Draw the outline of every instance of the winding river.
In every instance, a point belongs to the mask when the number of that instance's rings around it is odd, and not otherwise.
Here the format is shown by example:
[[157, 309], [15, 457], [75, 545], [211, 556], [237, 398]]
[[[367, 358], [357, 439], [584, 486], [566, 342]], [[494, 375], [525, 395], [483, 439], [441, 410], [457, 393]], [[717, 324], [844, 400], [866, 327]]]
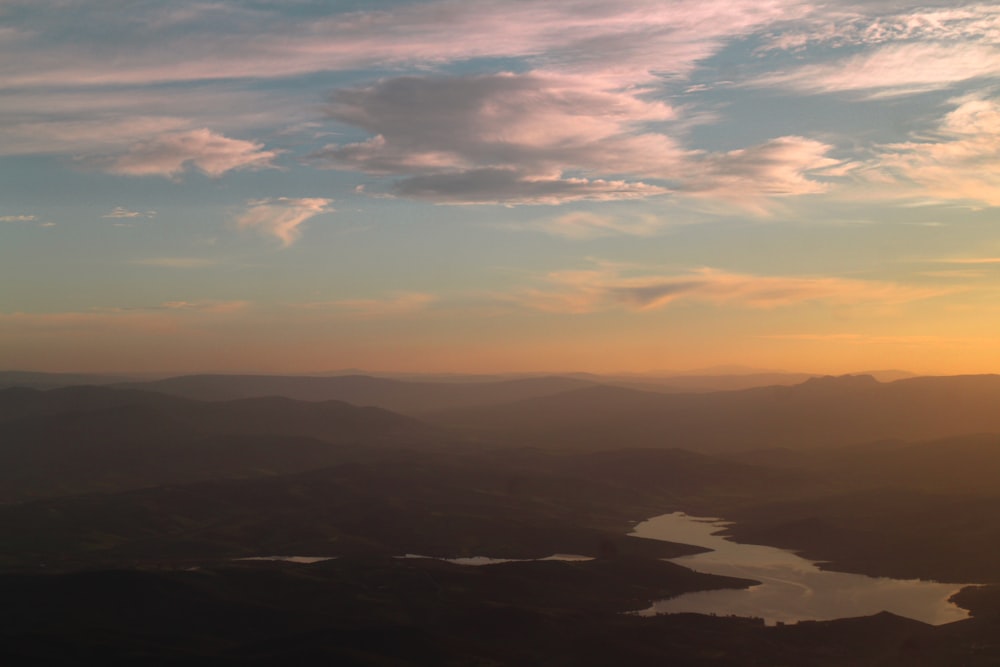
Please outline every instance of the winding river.
[[942, 583], [920, 580], [902, 580], [820, 570], [816, 563], [805, 559], [788, 550], [758, 545], [739, 544], [717, 534], [725, 529], [727, 524], [717, 519], [692, 517], [679, 512], [651, 518], [636, 525], [631, 535], [704, 547], [713, 551], [676, 558], [670, 561], [700, 572], [749, 579], [762, 582], [747, 589], [695, 592], [656, 602], [641, 615], [690, 612], [763, 618], [767, 624], [866, 616], [884, 611], [936, 625], [965, 619], [969, 614], [948, 599], [967, 584]]

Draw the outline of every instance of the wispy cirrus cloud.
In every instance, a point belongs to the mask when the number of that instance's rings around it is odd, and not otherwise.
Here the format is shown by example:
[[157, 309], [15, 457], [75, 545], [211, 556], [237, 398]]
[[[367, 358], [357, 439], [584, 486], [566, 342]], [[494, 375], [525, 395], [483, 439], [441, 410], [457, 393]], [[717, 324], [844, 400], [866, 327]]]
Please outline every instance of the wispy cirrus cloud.
[[635, 311], [654, 311], [685, 301], [768, 309], [810, 302], [823, 302], [838, 305], [868, 304], [894, 305], [951, 293], [952, 289], [937, 287], [918, 287], [889, 282], [818, 276], [768, 276], [733, 273], [707, 267], [675, 275], [661, 274], [629, 275], [613, 265], [593, 269], [552, 272], [543, 278], [544, 286], [527, 288], [501, 298], [525, 308], [547, 312], [580, 314], [620, 308]]
[[885, 145], [879, 148], [879, 156], [857, 169], [860, 175], [879, 187], [891, 186], [887, 194], [898, 196], [911, 196], [915, 193], [932, 200], [967, 200], [993, 206], [1000, 205], [1000, 100], [969, 96], [955, 101], [958, 106], [942, 119], [935, 130], [916, 140]]
[[247, 210], [236, 218], [236, 226], [241, 229], [252, 229], [279, 239], [284, 247], [292, 245], [300, 236], [299, 226], [317, 215], [332, 212], [332, 199], [322, 198], [296, 198], [281, 197], [249, 201]]
[[687, 194], [729, 202], [759, 213], [767, 213], [769, 209], [768, 198], [821, 193], [830, 187], [822, 178], [842, 162], [828, 156], [833, 147], [822, 142], [799, 136], [784, 136], [750, 147], [726, 152], [705, 154], [689, 161], [686, 174], [682, 175], [678, 189]]
[[[94, 6], [72, 35], [38, 49], [39, 38], [58, 28], [58, 20], [22, 8], [22, 23], [8, 37], [14, 57], [0, 71], [0, 79], [35, 97], [49, 95], [57, 108], [68, 108], [74, 97], [89, 114], [70, 122], [58, 113], [37, 123], [19, 111], [10, 118], [17, 140], [14, 152], [77, 150], [86, 163], [120, 175], [178, 177], [190, 170], [217, 177], [234, 170], [273, 167], [277, 150], [190, 126], [206, 116], [194, 101], [208, 98], [212, 122], [224, 122], [207, 86], [175, 96], [151, 84], [254, 80], [372, 67], [391, 72], [417, 67], [423, 75], [387, 77], [373, 84], [336, 90], [328, 107], [329, 119], [367, 131], [369, 138], [328, 145], [313, 156], [319, 164], [397, 178], [386, 190], [392, 195], [445, 203], [556, 204], [570, 201], [632, 199], [677, 192], [722, 195], [752, 211], [765, 211], [761, 198], [817, 192], [825, 186], [810, 173], [824, 158], [806, 153], [824, 144], [791, 135], [733, 151], [709, 153], [687, 149], [679, 138], [692, 120], [662, 100], [663, 82], [682, 80], [732, 42], [773, 26], [808, 17], [818, 9], [801, 0], [698, 0], [638, 0], [624, 7], [577, 0], [558, 3], [488, 1], [471, 6], [454, 0], [435, 1], [298, 18], [268, 5], [178, 3], [170, 8], [143, 6], [128, 16], [129, 58], [108, 69], [104, 35], [124, 20], [117, 12]], [[444, 65], [491, 57], [520, 61], [511, 72], [442, 76]], [[253, 123], [260, 101], [227, 105], [241, 124]], [[100, 90], [115, 100], [110, 103], [79, 91]], [[120, 87], [139, 86], [130, 100]], [[274, 108], [257, 116], [274, 123]], [[52, 90], [72, 84], [73, 91]], [[759, 169], [748, 165], [759, 156]]]
[[[0, 83], [4, 87], [147, 85], [153, 83], [292, 76], [318, 72], [384, 66], [445, 63], [478, 58], [527, 58], [547, 68], [638, 80], [655, 78], [654, 72], [686, 73], [721, 47], [725, 40], [748, 33], [770, 23], [808, 14], [810, 4], [796, 0], [767, 1], [677, 0], [666, 5], [656, 0], [637, 0], [624, 7], [585, 0], [510, 3], [488, 0], [471, 5], [457, 0], [441, 0], [322, 15], [313, 13], [297, 17], [283, 12], [280, 3], [249, 6], [237, 2], [146, 4], [124, 13], [115, 5], [91, 4], [82, 22], [77, 12], [54, 12], [55, 0], [40, 0], [20, 7], [18, 24], [7, 29], [2, 44], [17, 56], [0, 66]], [[108, 60], [121, 52], [122, 40], [107, 40], [107, 34], [122, 35], [129, 48], [129, 59], [116, 58], [114, 67], [107, 67]]]
[[915, 43], [886, 45], [873, 51], [851, 56], [835, 62], [806, 65], [789, 71], [770, 73], [756, 78], [749, 85], [789, 88], [802, 93], [867, 92], [872, 95], [885, 96], [903, 95], [945, 89], [963, 81], [1000, 75], [1000, 46], [985, 44], [967, 44]]
[[[133, 175], [177, 175], [183, 162], [212, 174], [226, 173], [225, 160], [171, 159], [180, 138], [162, 139], [164, 132], [192, 132], [199, 127], [221, 127], [227, 132], [314, 119], [302, 110], [313, 103], [312, 93], [289, 100], [288, 91], [270, 95], [248, 89], [251, 83], [323, 72], [374, 70], [397, 73], [411, 67], [423, 72], [477, 59], [514, 59], [546, 80], [542, 85], [528, 77], [510, 79], [520, 90], [497, 91], [488, 102], [495, 121], [488, 131], [509, 132], [523, 139], [526, 133], [570, 131], [577, 145], [581, 133], [591, 131], [611, 149], [628, 137], [607, 135], [607, 124], [662, 118], [666, 107], [645, 97], [665, 77], [684, 77], [731, 41], [770, 24], [808, 14], [812, 8], [803, 0], [673, 0], [668, 6], [657, 0], [640, 0], [621, 6], [574, 0], [559, 3], [438, 0], [347, 11], [335, 8], [298, 14], [277, 3], [210, 2], [141, 3], [125, 11], [114, 5], [91, 3], [63, 12], [59, 0], [18, 3], [16, 19], [0, 33], [0, 92], [0, 109], [0, 154], [60, 153], [80, 156], [109, 155], [108, 146], [128, 145], [139, 154], [104, 160], [110, 169]], [[399, 136], [384, 135], [390, 145], [380, 148], [377, 131], [371, 142], [339, 146], [337, 158], [362, 169], [397, 172], [400, 160], [433, 161], [439, 140], [427, 152], [399, 145]], [[479, 100], [468, 77], [456, 77], [449, 99], [463, 108]], [[665, 140], [649, 133], [620, 151], [628, 161], [634, 160], [642, 142]], [[508, 165], [475, 160], [480, 169]], [[601, 176], [617, 174], [625, 173], [612, 164]], [[428, 113], [412, 115], [426, 129]], [[348, 91], [338, 101], [342, 108], [350, 96]], [[525, 104], [532, 106], [534, 115], [522, 112]]]
[[850, 55], [762, 75], [750, 81], [750, 85], [782, 87], [805, 93], [864, 92], [870, 96], [889, 97], [949, 88], [961, 82], [1000, 74], [1000, 6], [985, 4], [968, 4], [963, 6], [930, 8], [909, 8], [891, 13], [879, 11], [873, 15], [866, 14], [863, 7], [838, 9], [834, 6], [762, 37], [760, 52], [783, 50], [803, 53], [811, 46], [845, 50]]
[[264, 129], [309, 118], [314, 114], [308, 107], [295, 104], [284, 94], [229, 84], [193, 85], [164, 87], [139, 86], [135, 87], [93, 88], [74, 86], [0, 90], [0, 155], [65, 155], [77, 158], [114, 155], [124, 152], [132, 145], [166, 134], [185, 132], [207, 127], [222, 135], [251, 135]]
[[872, 16], [864, 14], [864, 7], [844, 8], [828, 7], [827, 11], [805, 18], [790, 26], [786, 24], [781, 31], [764, 34], [759, 52], [778, 50], [801, 51], [812, 45], [840, 47], [868, 46], [907, 41], [922, 41], [941, 42], [950, 41], [1000, 43], [1000, 6], [970, 3], [962, 6], [917, 8]]
[[7, 223], [33, 222], [38, 220], [36, 215], [18, 214], [16, 215], [6, 215], [0, 216], [0, 222]]

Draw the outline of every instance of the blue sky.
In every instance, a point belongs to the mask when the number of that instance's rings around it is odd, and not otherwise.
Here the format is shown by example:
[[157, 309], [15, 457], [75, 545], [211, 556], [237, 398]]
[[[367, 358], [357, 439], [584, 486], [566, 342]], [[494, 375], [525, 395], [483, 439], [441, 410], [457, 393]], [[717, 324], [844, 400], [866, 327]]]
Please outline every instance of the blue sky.
[[344, 367], [414, 371], [641, 371], [731, 364], [825, 372], [894, 366], [935, 373], [1000, 370], [998, 293], [1000, 174], [1000, 6], [983, 3], [644, 1], [621, 7], [592, 1], [394, 2], [156, 2], [5, 0], [0, 9], [0, 367], [52, 370], [316, 372]]

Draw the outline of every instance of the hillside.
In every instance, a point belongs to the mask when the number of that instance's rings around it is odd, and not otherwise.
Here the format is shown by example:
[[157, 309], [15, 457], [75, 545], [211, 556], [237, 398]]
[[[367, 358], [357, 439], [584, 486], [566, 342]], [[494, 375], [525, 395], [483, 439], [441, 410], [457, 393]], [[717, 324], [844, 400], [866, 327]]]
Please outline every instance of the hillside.
[[92, 387], [75, 387], [45, 391], [15, 388], [0, 392], [0, 502], [100, 491], [110, 491], [162, 484], [302, 471], [367, 456], [382, 448], [431, 447], [448, 439], [419, 421], [376, 408], [361, 408], [335, 401], [310, 403], [275, 397], [222, 402], [201, 402], [144, 392]]
[[623, 446], [684, 448], [708, 453], [780, 447], [802, 449], [892, 439], [916, 441], [981, 433], [1000, 433], [1000, 375], [921, 377], [881, 383], [869, 376], [818, 377], [794, 386], [777, 386], [701, 394], [664, 394], [599, 386], [501, 405], [447, 411], [426, 415], [426, 419], [485, 437], [551, 447], [600, 448]]
[[326, 376], [220, 375], [190, 375], [149, 382], [119, 384], [117, 388], [146, 390], [193, 399], [213, 401], [269, 396], [280, 396], [302, 401], [321, 401], [338, 400], [361, 406], [375, 406], [409, 415], [438, 410], [501, 403], [549, 395], [593, 385], [591, 381], [571, 378], [545, 377], [476, 382], [431, 382], [393, 379], [360, 375]]

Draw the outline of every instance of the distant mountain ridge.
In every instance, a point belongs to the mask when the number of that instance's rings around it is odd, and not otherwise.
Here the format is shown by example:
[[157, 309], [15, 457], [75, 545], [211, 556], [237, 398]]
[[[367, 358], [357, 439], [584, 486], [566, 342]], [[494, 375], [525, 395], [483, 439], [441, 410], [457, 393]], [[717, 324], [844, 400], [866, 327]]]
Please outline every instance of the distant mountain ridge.
[[85, 373], [53, 373], [32, 371], [0, 370], [0, 389], [18, 387], [41, 389], [47, 389], [81, 385], [106, 385], [130, 381], [138, 381], [136, 377], [128, 375]]
[[773, 386], [725, 392], [674, 394], [654, 393], [616, 387], [599, 386], [498, 406], [448, 411], [426, 417], [434, 422], [505, 440], [545, 446], [598, 448], [615, 446], [670, 447], [715, 452], [782, 447], [797, 449], [895, 439], [915, 441], [979, 433], [1000, 433], [1000, 375], [921, 377], [881, 383], [871, 376], [817, 377], [795, 386]]
[[[813, 373], [775, 371], [727, 366], [680, 373], [650, 373], [598, 374], [577, 372], [558, 374], [525, 373], [493, 374], [376, 373], [358, 370], [315, 374], [284, 374], [214, 373], [146, 378], [107, 374], [47, 373], [24, 371], [0, 371], [0, 389], [19, 387], [46, 389], [83, 385], [95, 385], [142, 389], [202, 400], [221, 400], [278, 395], [299, 400], [342, 400], [359, 405], [371, 405], [413, 415], [430, 411], [506, 402], [601, 384], [664, 393], [727, 391], [774, 385], [794, 385], [820, 375]], [[868, 372], [883, 382], [914, 376], [906, 371], [881, 370]]]
[[436, 410], [500, 403], [560, 393], [566, 391], [595, 385], [593, 381], [559, 377], [544, 377], [497, 381], [460, 383], [399, 380], [361, 375], [326, 376], [212, 375], [189, 375], [148, 382], [119, 384], [116, 388], [152, 391], [199, 400], [215, 401], [266, 396], [281, 396], [301, 401], [341, 400], [359, 406], [375, 406], [396, 412], [413, 415]]

